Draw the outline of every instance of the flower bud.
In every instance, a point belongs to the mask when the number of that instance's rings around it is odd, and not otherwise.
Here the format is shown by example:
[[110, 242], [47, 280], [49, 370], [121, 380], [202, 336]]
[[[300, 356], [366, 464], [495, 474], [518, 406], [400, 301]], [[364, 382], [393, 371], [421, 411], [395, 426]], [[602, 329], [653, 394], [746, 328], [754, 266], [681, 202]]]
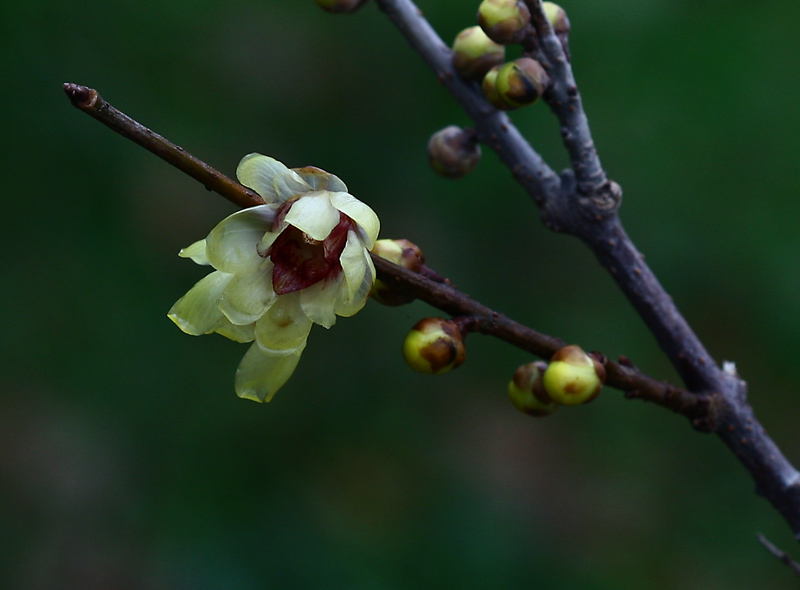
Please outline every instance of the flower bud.
[[463, 30], [457, 36], [453, 44], [453, 66], [461, 77], [473, 80], [480, 80], [493, 66], [503, 64], [505, 56], [505, 47], [496, 43], [490, 39], [480, 27], [474, 26]]
[[408, 334], [403, 345], [403, 354], [406, 361], [411, 368], [417, 372], [429, 374], [444, 374], [464, 363], [466, 353], [462, 334], [455, 322], [441, 318], [426, 318], [417, 323]]
[[472, 129], [462, 129], [456, 126], [449, 126], [431, 135], [428, 145], [429, 162], [434, 171], [447, 178], [456, 179], [463, 177], [476, 167], [481, 157], [481, 150], [478, 144], [476, 132]]
[[354, 12], [364, 4], [367, 0], [315, 0], [318, 5], [325, 10], [334, 13], [350, 13]]
[[[419, 272], [424, 264], [424, 257], [421, 250], [416, 244], [404, 239], [393, 240], [389, 239], [381, 239], [376, 242], [372, 250], [373, 253], [413, 272]], [[389, 306], [397, 306], [409, 303], [414, 300], [413, 296], [396, 292], [379, 279], [375, 279], [371, 293], [371, 297], [380, 303]]]
[[526, 28], [530, 22], [530, 13], [525, 3], [515, 0], [483, 0], [478, 10], [478, 22], [489, 38], [498, 43], [505, 45], [520, 42], [524, 36]]
[[564, 33], [568, 33], [570, 29], [570, 22], [564, 9], [556, 3], [544, 1], [542, 4], [545, 14], [551, 26], [556, 34]]
[[496, 108], [502, 110], [508, 110], [514, 108], [504, 101], [498, 92], [496, 87], [497, 75], [500, 69], [500, 66], [495, 66], [485, 75], [482, 84], [482, 91], [485, 98]]
[[543, 417], [553, 413], [559, 406], [550, 399], [545, 390], [542, 380], [542, 376], [547, 367], [546, 363], [539, 361], [519, 366], [508, 386], [509, 396], [512, 402], [520, 411], [536, 417]]
[[602, 385], [605, 380], [606, 372], [603, 364], [583, 351], [579, 346], [573, 345], [561, 348], [554, 354], [543, 376], [543, 384], [547, 394], [554, 402], [564, 405], [577, 405], [589, 402], [599, 395]]
[[503, 65], [497, 73], [496, 88], [501, 100], [515, 108], [526, 106], [536, 102], [550, 84], [549, 76], [539, 62], [532, 59], [523, 57]]

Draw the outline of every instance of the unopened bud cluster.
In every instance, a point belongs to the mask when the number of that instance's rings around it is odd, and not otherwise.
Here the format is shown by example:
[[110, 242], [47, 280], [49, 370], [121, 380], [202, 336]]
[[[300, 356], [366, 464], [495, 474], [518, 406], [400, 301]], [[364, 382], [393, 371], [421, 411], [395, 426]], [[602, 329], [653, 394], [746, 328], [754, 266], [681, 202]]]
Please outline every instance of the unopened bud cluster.
[[529, 363], [518, 368], [509, 384], [509, 395], [512, 402], [519, 410], [534, 416], [546, 416], [555, 411], [559, 405], [573, 406], [587, 403], [598, 397], [606, 377], [606, 373], [602, 357], [595, 353], [587, 354], [578, 346], [572, 345], [561, 348], [554, 354], [549, 363], [539, 362]]

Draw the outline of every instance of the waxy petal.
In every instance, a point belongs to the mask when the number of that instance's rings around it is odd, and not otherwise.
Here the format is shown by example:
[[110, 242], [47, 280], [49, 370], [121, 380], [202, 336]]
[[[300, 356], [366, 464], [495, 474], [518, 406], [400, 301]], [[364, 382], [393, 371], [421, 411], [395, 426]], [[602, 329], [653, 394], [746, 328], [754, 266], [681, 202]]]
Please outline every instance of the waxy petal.
[[340, 257], [340, 263], [345, 276], [345, 283], [342, 295], [345, 301], [349, 301], [362, 284], [367, 270], [367, 264], [365, 258], [366, 250], [362, 242], [355, 232], [350, 230], [347, 235], [347, 241], [344, 249]]
[[223, 314], [213, 331], [231, 340], [244, 343], [251, 342], [255, 339], [254, 324], [240, 325], [236, 325], [230, 322]]
[[235, 383], [235, 389], [238, 396], [260, 402], [269, 402], [278, 390], [290, 378], [298, 363], [304, 347], [302, 347], [290, 354], [279, 356], [270, 355], [260, 348], [257, 343], [253, 343], [250, 347], [240, 363], [236, 372]]
[[309, 235], [312, 239], [320, 241], [325, 239], [340, 221], [339, 211], [332, 205], [328, 196], [333, 193], [322, 192], [310, 193], [302, 197], [292, 204], [285, 218], [286, 222]]
[[339, 291], [343, 288], [344, 277], [340, 274], [337, 278], [329, 281], [321, 281], [303, 290], [299, 291], [300, 299], [300, 304], [305, 314], [311, 321], [320, 325], [326, 328], [330, 328], [336, 321], [336, 317], [334, 309], [335, 304], [339, 295]]
[[337, 315], [344, 317], [350, 317], [362, 309], [366, 303], [375, 280], [375, 272], [374, 265], [371, 258], [367, 252], [365, 260], [367, 268], [361, 284], [349, 299], [344, 298], [345, 292], [344, 288], [340, 290], [340, 295], [335, 304], [334, 310]]
[[212, 332], [223, 315], [217, 306], [218, 299], [233, 277], [233, 275], [215, 271], [206, 276], [197, 283], [180, 299], [173, 306], [167, 315], [181, 330], [190, 335], [200, 335]]
[[364, 231], [365, 246], [368, 250], [372, 248], [377, 238], [380, 228], [380, 223], [378, 218], [374, 211], [368, 206], [346, 192], [334, 192], [329, 195], [331, 203], [334, 207], [349, 217], [359, 225]]
[[262, 317], [255, 323], [255, 332], [256, 340], [263, 350], [274, 355], [289, 354], [301, 347], [305, 346], [306, 340], [313, 324], [301, 309], [299, 293], [292, 293], [279, 297], [276, 301]]
[[298, 168], [292, 168], [313, 190], [318, 191], [325, 190], [335, 192], [347, 192], [347, 188], [344, 182], [336, 176], [318, 168], [313, 166]]
[[272, 288], [272, 270], [273, 266], [270, 259], [260, 259], [260, 265], [251, 272], [238, 273], [232, 278], [219, 299], [218, 306], [222, 312], [234, 325], [245, 325], [253, 323], [259, 319], [275, 300], [276, 296]]
[[257, 251], [261, 257], [266, 257], [268, 252], [272, 245], [275, 241], [280, 235], [281, 231], [269, 231], [264, 234], [257, 247]]
[[303, 179], [299, 174], [291, 170], [275, 159], [256, 153], [252, 153], [243, 158], [237, 168], [236, 174], [241, 184], [256, 191], [267, 203], [282, 203], [295, 196], [310, 191], [311, 187]]
[[214, 268], [230, 273], [250, 272], [261, 263], [262, 259], [258, 254], [257, 247], [265, 232], [269, 231], [276, 214], [276, 207], [269, 205], [261, 205], [255, 207], [244, 209], [229, 216], [217, 225], [211, 232], [206, 241], [206, 253], [208, 260]]
[[189, 258], [198, 265], [208, 265], [210, 264], [206, 256], [206, 240], [200, 240], [185, 248], [181, 249], [178, 255], [183, 258]]

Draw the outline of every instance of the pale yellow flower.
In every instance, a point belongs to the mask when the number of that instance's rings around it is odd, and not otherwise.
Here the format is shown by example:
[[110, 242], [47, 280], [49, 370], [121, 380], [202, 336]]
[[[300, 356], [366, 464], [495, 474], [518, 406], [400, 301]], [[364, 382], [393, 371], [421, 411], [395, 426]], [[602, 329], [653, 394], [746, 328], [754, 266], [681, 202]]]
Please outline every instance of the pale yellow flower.
[[241, 210], [220, 222], [206, 238], [182, 250], [179, 255], [202, 265], [210, 265], [216, 270], [201, 280], [173, 306], [168, 315], [183, 332], [194, 335], [216, 332], [238, 342], [253, 342], [237, 369], [235, 387], [239, 397], [268, 402], [292, 374], [306, 345], [306, 340], [313, 322], [329, 328], [338, 316], [351, 317], [364, 306], [375, 278], [375, 271], [369, 253], [379, 233], [379, 221], [372, 209], [348, 194], [345, 184], [335, 176], [313, 167], [290, 169], [274, 159], [258, 154], [251, 154], [243, 158], [237, 169], [237, 177], [242, 184], [256, 191], [268, 204]]

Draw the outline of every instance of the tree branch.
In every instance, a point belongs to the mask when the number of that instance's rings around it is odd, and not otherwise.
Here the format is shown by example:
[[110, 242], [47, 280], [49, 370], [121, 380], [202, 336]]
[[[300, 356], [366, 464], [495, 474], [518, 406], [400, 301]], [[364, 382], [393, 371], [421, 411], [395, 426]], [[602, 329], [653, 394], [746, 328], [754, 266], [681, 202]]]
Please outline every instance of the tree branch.
[[784, 517], [800, 541], [800, 474], [783, 455], [757, 420], [746, 399], [746, 383], [733, 374], [724, 372], [713, 360], [626, 234], [617, 214], [622, 189], [606, 178], [595, 149], [570, 64], [543, 13], [540, 0], [526, 0], [536, 23], [538, 42], [526, 45], [537, 51], [553, 80], [553, 88], [545, 96], [561, 122], [563, 140], [572, 160], [573, 170], [563, 172], [560, 180], [537, 152], [524, 140], [505, 114], [497, 111], [483, 98], [477, 84], [460, 80], [451, 66], [451, 53], [411, 0], [375, 0], [471, 118], [481, 141], [495, 150], [541, 210], [544, 223], [552, 229], [577, 236], [592, 249], [601, 265], [609, 272], [636, 309], [690, 390], [709, 395], [709, 409], [701, 428], [715, 431], [750, 473], [756, 483], [756, 491], [766, 497]]

